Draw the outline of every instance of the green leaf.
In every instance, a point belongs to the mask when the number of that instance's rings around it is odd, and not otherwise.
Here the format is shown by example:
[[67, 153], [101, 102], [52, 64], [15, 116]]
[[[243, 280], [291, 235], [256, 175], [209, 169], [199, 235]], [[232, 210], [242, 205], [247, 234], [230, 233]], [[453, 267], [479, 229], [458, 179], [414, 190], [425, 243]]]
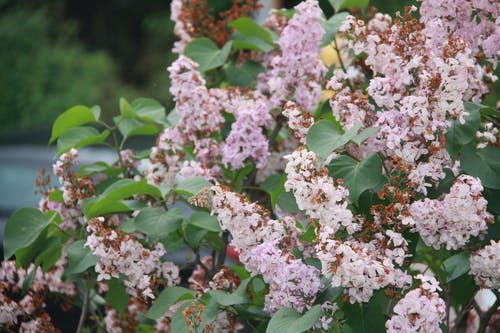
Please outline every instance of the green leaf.
[[192, 248], [198, 247], [200, 242], [205, 236], [208, 232], [208, 230], [198, 227], [194, 225], [190, 224], [188, 219], [185, 219], [183, 225], [184, 239], [187, 245]]
[[153, 305], [146, 314], [147, 317], [153, 319], [158, 319], [163, 316], [166, 311], [168, 311], [171, 306], [183, 300], [192, 299], [196, 296], [196, 292], [192, 290], [177, 286], [174, 286], [164, 289], [158, 297]]
[[[55, 265], [56, 262], [60, 259], [61, 255], [61, 251], [63, 246], [65, 242], [59, 237], [52, 237], [45, 240], [45, 243], [43, 249], [36, 258], [35, 263], [36, 267], [41, 265], [43, 274], [46, 272]], [[17, 258], [17, 252], [16, 255]]]
[[210, 187], [211, 185], [205, 178], [198, 176], [194, 177], [188, 178], [180, 182], [174, 190], [176, 192], [184, 195], [191, 196], [195, 195], [196, 194], [202, 189], [206, 187]]
[[280, 208], [287, 212], [292, 213], [297, 213], [301, 212], [297, 205], [296, 200], [294, 196], [291, 192], [282, 192], [277, 198], [276, 203]]
[[483, 186], [493, 189], [500, 189], [500, 148], [498, 147], [489, 146], [483, 149], [476, 150], [470, 145], [465, 145], [462, 150], [462, 155], [460, 161], [462, 169], [468, 174], [480, 178]]
[[334, 40], [336, 35], [339, 30], [340, 27], [346, 18], [346, 17], [350, 15], [348, 12], [343, 12], [335, 14], [331, 17], [325, 22], [324, 21], [323, 27], [325, 31], [321, 45], [321, 47], [323, 47], [329, 44]]
[[125, 309], [127, 308], [129, 296], [128, 295], [125, 287], [121, 281], [114, 278], [108, 281], [109, 289], [105, 297], [106, 303], [116, 310], [122, 315], [125, 313]]
[[9, 259], [13, 254], [19, 250], [29, 246], [37, 239], [40, 234], [51, 222], [51, 220], [46, 218], [38, 209], [31, 207], [25, 207], [17, 210], [10, 216], [6, 224], [4, 232], [4, 239], [3, 243], [4, 247], [4, 259]]
[[353, 333], [381, 333], [386, 332], [385, 325], [386, 318], [384, 312], [387, 306], [388, 298], [383, 291], [380, 291], [375, 293], [370, 302], [361, 304], [357, 303], [353, 304], [346, 304], [344, 307], [345, 318], [347, 319], [347, 323], [352, 329]]
[[274, 45], [271, 45], [255, 37], [244, 37], [239, 34], [235, 34], [232, 38], [233, 38], [233, 42], [232, 46], [234, 50], [255, 50], [259, 51], [268, 52], [274, 49]]
[[50, 193], [48, 197], [49, 200], [55, 202], [63, 203], [64, 202], [63, 195], [63, 191], [56, 189], [51, 192]]
[[334, 124], [327, 120], [322, 120], [312, 126], [308, 133], [306, 140], [307, 146], [321, 158], [323, 159], [329, 156], [334, 151], [347, 143], [355, 137], [361, 126], [361, 124], [357, 124], [343, 134], [340, 134], [340, 132]]
[[452, 158], [455, 158], [463, 145], [470, 143], [475, 137], [475, 135], [481, 124], [480, 106], [473, 103], [466, 102], [464, 104], [465, 110], [470, 114], [464, 118], [465, 122], [463, 125], [456, 119], [452, 121], [450, 127], [448, 127], [445, 135], [447, 144], [446, 148]]
[[192, 41], [185, 47], [184, 54], [188, 57], [199, 64], [199, 71], [204, 72], [222, 65], [226, 62], [228, 56], [231, 49], [232, 40], [224, 45], [222, 49], [219, 49], [215, 43], [211, 40], [207, 38], [203, 37]]
[[276, 312], [272, 317], [270, 321], [266, 330], [266, 333], [298, 333], [306, 331], [312, 327], [319, 319], [321, 314], [321, 305], [315, 305], [310, 309], [303, 315], [293, 309], [289, 308], [283, 308]]
[[367, 139], [370, 137], [371, 137], [377, 133], [380, 129], [380, 127], [370, 127], [362, 130], [361, 132], [351, 139], [351, 141], [355, 143], [359, 146]]
[[134, 108], [128, 102], [125, 98], [120, 98], [119, 104], [120, 108], [121, 115], [125, 118], [134, 118], [138, 117], [138, 115]]
[[447, 282], [450, 282], [465, 274], [469, 271], [470, 267], [469, 262], [469, 258], [466, 253], [462, 252], [449, 257], [443, 263], [445, 270], [446, 274]]
[[363, 8], [368, 6], [369, 2], [369, 0], [329, 0], [330, 3], [335, 10], [335, 12], [337, 12], [343, 9], [350, 8]]
[[275, 39], [272, 32], [266, 29], [258, 24], [253, 20], [249, 18], [245, 17], [241, 17], [229, 23], [228, 26], [234, 29], [239, 31], [243, 36], [248, 37], [255, 37], [271, 45], [273, 45]]
[[128, 138], [133, 136], [142, 135], [153, 135], [158, 133], [158, 126], [151, 124], [146, 124], [143, 122], [134, 118], [115, 117], [115, 121], [119, 130], [123, 137]]
[[327, 120], [321, 120], [313, 125], [309, 130], [308, 134], [306, 138], [306, 144], [308, 148], [317, 154], [320, 158], [324, 159], [333, 151], [332, 147], [336, 145], [333, 142], [338, 140], [342, 135], [339, 129], [331, 122]]
[[76, 127], [89, 123], [97, 121], [99, 117], [100, 113], [100, 109], [94, 107], [91, 109], [85, 106], [77, 105], [65, 111], [65, 112], [58, 116], [53, 125], [51, 137], [48, 143], [51, 143], [67, 130]]
[[131, 105], [135, 110], [140, 120], [147, 122], [151, 122], [159, 124], [166, 124], [166, 118], [165, 107], [157, 101], [153, 99], [145, 98], [137, 98], [131, 102]]
[[161, 198], [161, 193], [155, 186], [148, 184], [145, 179], [137, 182], [131, 179], [124, 179], [115, 183], [106, 189], [99, 198], [94, 201], [87, 201], [82, 208], [87, 218], [92, 218], [96, 216], [101, 215], [110, 211], [108, 206], [114, 205], [113, 209], [120, 209], [127, 205], [120, 200], [131, 197], [135, 195], [149, 195], [157, 198]]
[[254, 87], [256, 79], [259, 73], [263, 72], [265, 70], [264, 67], [259, 64], [252, 61], [247, 61], [241, 66], [237, 66], [231, 62], [226, 69], [225, 67], [226, 76], [229, 82], [232, 86], [247, 87]]
[[247, 297], [233, 293], [231, 294], [221, 290], [213, 290], [208, 292], [209, 295], [219, 304], [223, 306], [230, 306], [234, 305], [239, 304], [249, 303], [250, 301]]
[[149, 238], [166, 237], [171, 232], [178, 230], [181, 226], [183, 218], [183, 214], [181, 210], [177, 208], [174, 208], [166, 212], [163, 212], [157, 209], [151, 208], [145, 208], [135, 217], [134, 222], [136, 230], [146, 234]]
[[189, 224], [199, 227], [199, 228], [214, 232], [220, 232], [221, 230], [219, 223], [216, 217], [207, 212], [203, 212], [199, 211], [201, 212], [194, 212], [189, 219]]
[[28, 290], [35, 278], [36, 277], [36, 273], [38, 269], [38, 266], [34, 266], [30, 272], [25, 278], [22, 285], [22, 294], [24, 295]]
[[15, 252], [16, 267], [18, 265], [26, 269], [33, 261], [35, 257], [45, 249], [47, 239], [47, 235], [48, 227], [41, 232], [38, 236], [30, 245]]
[[91, 145], [104, 143], [106, 139], [109, 135], [110, 131], [106, 129], [101, 133], [96, 129], [92, 127], [73, 127], [73, 128], [66, 130], [63, 134], [59, 136], [57, 143], [57, 155], [60, 155], [68, 151], [72, 148], [78, 148]]
[[97, 173], [102, 173], [110, 176], [115, 177], [122, 172], [120, 168], [116, 168], [111, 166], [104, 162], [100, 161], [90, 164], [81, 166], [78, 171], [78, 176], [81, 177], [91, 175], [93, 175]]
[[86, 240], [76, 240], [68, 249], [68, 266], [65, 271], [66, 275], [78, 274], [84, 272], [89, 268], [95, 266], [98, 260], [98, 259], [92, 252], [89, 248], [84, 246]]
[[328, 168], [333, 178], [338, 179], [340, 178], [344, 180], [344, 185], [349, 189], [350, 199], [356, 205], [361, 194], [366, 190], [374, 188], [385, 179], [382, 173], [382, 162], [380, 158], [377, 154], [373, 154], [359, 162], [348, 156], [340, 156], [332, 160], [329, 165]]

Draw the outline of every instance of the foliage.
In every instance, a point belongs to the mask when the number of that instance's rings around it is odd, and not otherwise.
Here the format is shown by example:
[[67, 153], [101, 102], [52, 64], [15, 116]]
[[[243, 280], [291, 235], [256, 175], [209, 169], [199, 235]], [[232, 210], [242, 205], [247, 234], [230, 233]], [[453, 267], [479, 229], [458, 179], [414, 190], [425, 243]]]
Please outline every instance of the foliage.
[[[50, 299], [82, 309], [77, 331], [237, 332], [244, 325], [256, 332], [347, 332], [448, 331], [468, 325], [467, 316], [475, 310], [480, 333], [497, 324], [493, 314], [500, 303], [498, 265], [498, 207], [493, 203], [499, 188], [498, 112], [478, 102], [488, 94], [488, 76], [482, 70], [499, 62], [487, 35], [456, 37], [465, 21], [441, 16], [436, 3], [423, 1], [422, 24], [412, 19], [412, 8], [393, 22], [388, 16], [363, 17], [369, 25], [341, 11], [327, 20], [315, 0], [306, 0], [290, 11], [276, 11], [262, 27], [247, 18], [236, 17], [223, 28], [234, 33], [221, 45], [203, 35], [187, 34], [192, 17], [180, 14], [189, 9], [185, 0], [172, 2], [179, 57], [168, 69], [176, 108], [168, 114], [158, 101], [142, 98], [118, 101], [119, 114], [107, 120], [98, 106], [77, 105], [56, 117], [49, 142], [58, 145], [53, 171], [58, 186], [42, 173], [38, 183], [43, 196], [38, 208], [21, 208], [9, 218], [5, 231], [4, 260], [0, 269], [0, 323], [10, 329], [55, 331], [44, 303]], [[92, 145], [104, 146], [116, 152], [116, 162], [80, 165], [78, 149]], [[157, 136], [155, 143], [146, 153], [126, 149], [132, 137]], [[485, 312], [473, 300], [479, 288], [491, 289], [497, 299]], [[329, 68], [319, 59], [322, 44], [334, 48], [339, 60]], [[335, 11], [366, 6], [366, 1], [330, 1]], [[492, 12], [471, 23], [490, 32]], [[434, 16], [448, 20], [447, 30], [435, 32]], [[483, 9], [464, 1], [473, 15], [482, 15]]]
[[[118, 89], [119, 93], [124, 93], [124, 88], [118, 84], [110, 58], [102, 52], [85, 52], [79, 44], [68, 42], [69, 36], [53, 39], [50, 34], [54, 34], [49, 25], [47, 15], [44, 11], [30, 12], [23, 10], [11, 10], [0, 16], [0, 41], [4, 49], [1, 55], [0, 68], [2, 75], [2, 82], [0, 88], [3, 92], [0, 104], [0, 124], [3, 129], [7, 129], [15, 125], [21, 127], [48, 126], [60, 112], [69, 106], [77, 103], [90, 104], [104, 101], [109, 91]], [[69, 24], [65, 29], [70, 29]]]

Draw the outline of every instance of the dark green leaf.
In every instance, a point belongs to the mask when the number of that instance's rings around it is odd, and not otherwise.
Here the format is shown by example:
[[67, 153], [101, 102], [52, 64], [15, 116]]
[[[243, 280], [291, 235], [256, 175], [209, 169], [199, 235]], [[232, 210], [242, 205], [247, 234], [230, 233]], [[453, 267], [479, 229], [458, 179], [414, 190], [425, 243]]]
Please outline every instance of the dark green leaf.
[[163, 290], [156, 300], [152, 307], [149, 310], [146, 315], [149, 318], [154, 319], [158, 319], [173, 305], [183, 300], [195, 298], [196, 292], [192, 290], [177, 286], [173, 286]]
[[316, 123], [310, 128], [306, 139], [306, 143], [308, 147], [320, 157], [324, 159], [334, 150], [331, 148], [335, 146], [334, 141], [337, 142], [342, 135], [339, 129], [331, 122], [327, 120], [323, 120]]
[[10, 216], [6, 224], [4, 232], [4, 258], [9, 259], [15, 252], [32, 244], [40, 234], [52, 221], [48, 219], [37, 209], [32, 207], [25, 207], [17, 210]]
[[220, 66], [225, 63], [231, 49], [232, 40], [224, 45], [222, 49], [219, 49], [215, 43], [211, 40], [207, 38], [203, 37], [194, 40], [189, 43], [185, 48], [184, 52], [185, 56], [189, 57], [194, 61], [199, 64], [198, 70], [201, 72], [205, 72], [209, 70]]
[[469, 262], [469, 258], [467, 254], [463, 252], [461, 252], [450, 257], [446, 259], [443, 263], [445, 269], [447, 281], [448, 282], [452, 281], [465, 274], [470, 270]]
[[157, 198], [161, 198], [161, 193], [155, 186], [148, 184], [146, 180], [144, 179], [140, 181], [135, 181], [131, 179], [124, 179], [114, 183], [114, 184], [107, 188], [97, 200], [86, 203], [83, 208], [85, 214], [88, 218], [92, 218], [96, 216], [101, 215], [110, 211], [110, 205], [114, 205], [113, 209], [122, 209], [126, 207], [126, 204], [120, 200], [136, 195], [149, 195]]
[[234, 50], [254, 50], [259, 51], [268, 52], [274, 49], [274, 46], [267, 43], [255, 37], [244, 37], [239, 34], [235, 34], [233, 37], [233, 42], [232, 46]]
[[375, 293], [369, 302], [361, 304], [357, 303], [353, 304], [347, 304], [344, 307], [344, 311], [347, 323], [352, 329], [354, 333], [381, 333], [385, 332], [385, 326], [386, 318], [384, 314], [388, 301], [388, 297], [384, 295], [383, 290]]
[[464, 106], [469, 115], [464, 117], [465, 123], [461, 124], [458, 120], [452, 120], [450, 127], [447, 130], [445, 135], [447, 144], [446, 148], [450, 155], [454, 158], [456, 157], [462, 146], [467, 144], [472, 141], [475, 137], [475, 135], [481, 124], [481, 117], [478, 106], [472, 103], [466, 102]]
[[122, 316], [125, 312], [126, 307], [127, 308], [129, 296], [128, 295], [125, 287], [121, 281], [114, 278], [108, 281], [109, 289], [105, 297], [106, 303], [114, 309], [117, 310]]
[[33, 267], [29, 274], [26, 276], [23, 282], [22, 289], [22, 294], [24, 294], [26, 293], [33, 282], [36, 276], [36, 273], [38, 269], [38, 266], [34, 266], [36, 267]]
[[44, 247], [43, 251], [36, 257], [35, 264], [37, 266], [41, 265], [43, 274], [47, 271], [52, 268], [61, 257], [61, 251], [64, 244], [60, 237], [52, 237], [47, 240]]
[[53, 124], [51, 137], [48, 143], [51, 143], [66, 131], [71, 128], [78, 127], [85, 124], [97, 121], [99, 117], [100, 112], [97, 111], [97, 109], [91, 109], [85, 106], [79, 105], [71, 108], [67, 110], [58, 117]]
[[246, 297], [242, 296], [235, 293], [231, 294], [221, 290], [213, 290], [208, 292], [209, 295], [219, 304], [223, 306], [230, 306], [234, 305], [239, 304], [249, 303], [250, 300]]
[[462, 150], [462, 155], [460, 160], [462, 169], [468, 174], [477, 177], [481, 180], [483, 186], [493, 189], [500, 189], [500, 148], [491, 146], [476, 151], [471, 145], [465, 145]]
[[353, 203], [357, 205], [360, 195], [366, 190], [374, 188], [385, 179], [382, 173], [382, 162], [380, 158], [377, 154], [373, 154], [359, 162], [348, 156], [339, 156], [331, 161], [328, 167], [331, 175], [336, 179], [342, 178], [345, 186], [349, 189], [350, 197]]
[[251, 61], [247, 61], [242, 65], [237, 67], [234, 63], [229, 64], [227, 68], [225, 68], [226, 76], [229, 82], [232, 86], [249, 87], [254, 87], [256, 79], [259, 73], [263, 72], [265, 70], [264, 67], [257, 63]]
[[135, 229], [145, 234], [150, 238], [165, 237], [170, 233], [179, 229], [182, 223], [183, 218], [183, 214], [181, 210], [177, 208], [170, 209], [166, 212], [163, 212], [157, 209], [151, 208], [145, 208], [135, 217], [134, 221]]
[[276, 203], [280, 208], [287, 212], [292, 213], [297, 213], [302, 211], [298, 208], [294, 195], [290, 192], [282, 192], [277, 198]]
[[96, 144], [100, 144], [104, 143], [106, 139], [109, 135], [110, 131], [106, 129], [101, 133], [96, 129], [92, 127], [74, 127], [67, 130], [61, 135], [59, 137], [57, 143], [57, 155], [60, 155], [68, 151], [72, 148], [78, 148]]
[[288, 308], [283, 308], [276, 312], [272, 317], [269, 323], [267, 328], [266, 333], [298, 333], [303, 332], [308, 330], [318, 321], [321, 314], [321, 305], [316, 305], [310, 308], [304, 315], [302, 315], [294, 309]]
[[86, 240], [76, 240], [68, 249], [68, 266], [65, 271], [65, 274], [69, 275], [81, 273], [85, 271], [89, 268], [95, 266], [98, 260], [98, 259], [92, 252], [89, 248], [84, 246]]
[[214, 232], [220, 232], [221, 230], [219, 223], [216, 217], [207, 212], [203, 212], [199, 211], [201, 212], [194, 212], [189, 219], [189, 223], [202, 229], [203, 229]]

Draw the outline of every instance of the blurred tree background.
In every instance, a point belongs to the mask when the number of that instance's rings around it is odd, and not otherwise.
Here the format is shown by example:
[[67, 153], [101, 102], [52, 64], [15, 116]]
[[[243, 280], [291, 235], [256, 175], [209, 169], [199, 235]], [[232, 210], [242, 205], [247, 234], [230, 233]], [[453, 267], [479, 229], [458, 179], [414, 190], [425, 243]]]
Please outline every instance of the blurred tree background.
[[[140, 96], [155, 98], [171, 109], [172, 103], [168, 90], [169, 83], [166, 69], [176, 56], [169, 53], [175, 38], [172, 32], [174, 24], [170, 20], [170, 0], [151, 0], [140, 2], [130, 0], [86, 1], [54, 0], [47, 1], [25, 0], [0, 0], [0, 76], [0, 142], [22, 140], [39, 129], [44, 133], [40, 137], [47, 138], [48, 128], [59, 113], [76, 104], [92, 105], [97, 104], [101, 105], [105, 118], [115, 113], [120, 95], [130, 99]], [[370, 4], [390, 14], [403, 10], [404, 5], [419, 4], [415, 1], [387, 0], [372, 0]], [[231, 6], [231, 0], [207, 0], [217, 11]], [[327, 0], [320, 0], [321, 6], [329, 16], [333, 11]], [[281, 2], [289, 8], [301, 0], [287, 0]]]

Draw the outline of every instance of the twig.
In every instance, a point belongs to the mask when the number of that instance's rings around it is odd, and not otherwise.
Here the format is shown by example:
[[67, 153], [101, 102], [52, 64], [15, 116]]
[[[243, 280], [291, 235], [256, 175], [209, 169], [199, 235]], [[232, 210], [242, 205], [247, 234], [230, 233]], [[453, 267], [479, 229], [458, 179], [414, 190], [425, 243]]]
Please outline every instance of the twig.
[[87, 288], [85, 286], [85, 290], [83, 303], [80, 317], [76, 333], [81, 333], [85, 322], [88, 305], [89, 299], [89, 292]]

